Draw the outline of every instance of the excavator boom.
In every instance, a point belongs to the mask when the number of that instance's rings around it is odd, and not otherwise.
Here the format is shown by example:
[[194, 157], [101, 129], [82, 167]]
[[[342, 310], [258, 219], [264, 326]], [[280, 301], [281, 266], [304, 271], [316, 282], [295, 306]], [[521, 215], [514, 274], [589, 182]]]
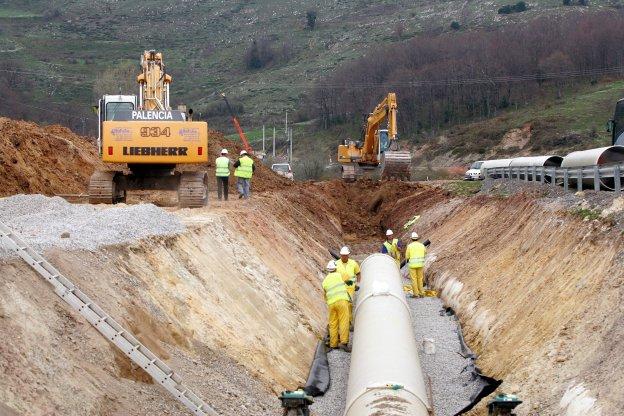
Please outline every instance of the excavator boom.
[[229, 103], [225, 94], [221, 92], [221, 96], [222, 96], [225, 102], [231, 117], [232, 122], [246, 151], [253, 154], [253, 150], [250, 145], [242, 128]]

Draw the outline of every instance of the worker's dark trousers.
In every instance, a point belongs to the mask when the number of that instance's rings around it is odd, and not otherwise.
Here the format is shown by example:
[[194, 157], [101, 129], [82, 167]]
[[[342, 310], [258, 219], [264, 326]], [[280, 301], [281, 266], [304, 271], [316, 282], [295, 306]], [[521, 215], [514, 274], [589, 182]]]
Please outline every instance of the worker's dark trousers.
[[228, 193], [229, 177], [217, 177], [217, 183], [218, 199], [221, 200], [223, 195], [224, 197], [227, 202], [228, 198]]

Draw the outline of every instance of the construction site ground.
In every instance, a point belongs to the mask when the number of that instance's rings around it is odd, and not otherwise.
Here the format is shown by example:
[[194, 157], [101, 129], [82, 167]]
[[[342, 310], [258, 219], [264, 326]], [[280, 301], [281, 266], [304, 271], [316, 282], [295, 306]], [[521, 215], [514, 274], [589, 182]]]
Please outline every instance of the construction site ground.
[[[467, 343], [479, 356], [477, 363], [485, 374], [504, 381], [498, 391], [518, 394], [523, 401], [517, 415], [616, 415], [624, 409], [621, 393], [624, 384], [622, 302], [624, 280], [622, 222], [624, 200], [605, 193], [563, 194], [551, 186], [498, 181], [488, 182], [477, 195], [456, 195], [440, 185], [388, 181], [345, 184], [340, 181], [292, 183], [259, 166], [250, 201], [215, 201], [215, 183], [211, 183], [211, 203], [204, 209], [180, 209], [170, 206], [173, 196], [165, 193], [155, 199], [162, 209], [140, 202], [154, 198], [154, 194], [133, 194], [129, 204], [112, 207], [77, 205], [35, 194], [83, 194], [90, 174], [99, 164], [91, 142], [64, 129], [0, 119], [0, 194], [0, 218], [46, 254], [48, 259], [180, 374], [191, 388], [222, 414], [280, 415], [276, 393], [304, 384], [317, 341], [325, 334], [326, 314], [320, 283], [330, 250], [348, 243], [357, 257], [378, 249], [385, 228], [393, 228], [405, 242], [413, 227], [431, 242], [426, 272], [430, 285], [439, 291], [442, 302], [457, 313]], [[5, 252], [0, 255], [0, 372], [0, 411], [26, 415], [106, 415], [187, 414], [184, 409], [59, 299], [27, 265]], [[212, 134], [211, 154], [225, 146], [235, 153], [237, 147]], [[412, 228], [402, 226], [417, 214], [421, 216]], [[470, 414], [483, 414], [483, 403]]]

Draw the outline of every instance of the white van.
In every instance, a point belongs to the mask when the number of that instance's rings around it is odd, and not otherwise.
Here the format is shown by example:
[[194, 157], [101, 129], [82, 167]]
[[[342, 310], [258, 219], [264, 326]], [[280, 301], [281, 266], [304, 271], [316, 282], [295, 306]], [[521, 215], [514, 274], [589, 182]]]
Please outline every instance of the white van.
[[464, 180], [483, 180], [484, 178], [483, 173], [482, 175], [481, 167], [484, 162], [485, 161], [476, 161], [471, 165], [469, 169], [464, 175]]

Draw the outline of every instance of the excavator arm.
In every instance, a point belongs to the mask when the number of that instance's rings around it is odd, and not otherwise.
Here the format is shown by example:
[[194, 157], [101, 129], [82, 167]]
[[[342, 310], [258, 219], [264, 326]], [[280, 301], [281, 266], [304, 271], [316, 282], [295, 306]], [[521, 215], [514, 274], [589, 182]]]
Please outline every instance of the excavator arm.
[[230, 114], [232, 122], [241, 140], [246, 151], [253, 154], [253, 149], [251, 148], [244, 132], [227, 99], [225, 93], [220, 93], [225, 102], [228, 110]]
[[[387, 119], [388, 140], [393, 141], [397, 139], [397, 102], [395, 93], [389, 93], [382, 102], [378, 104], [374, 110], [367, 119], [365, 130], [364, 142], [362, 150], [362, 161], [365, 162], [379, 163], [378, 156], [380, 152], [380, 143], [379, 128], [382, 122]], [[382, 148], [381, 151], [386, 150]]]

